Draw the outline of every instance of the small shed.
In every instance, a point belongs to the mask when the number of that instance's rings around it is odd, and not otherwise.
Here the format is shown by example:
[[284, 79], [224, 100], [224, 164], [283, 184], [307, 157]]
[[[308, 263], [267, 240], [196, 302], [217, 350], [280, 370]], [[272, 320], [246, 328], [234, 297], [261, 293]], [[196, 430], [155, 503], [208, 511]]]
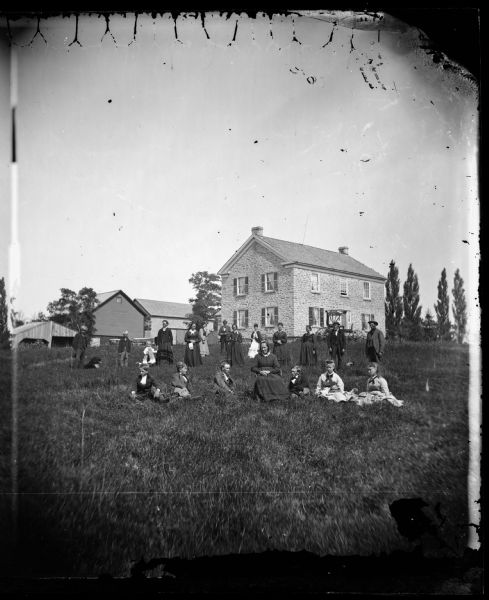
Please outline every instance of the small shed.
[[76, 333], [76, 331], [59, 324], [52, 321], [44, 321], [42, 322], [32, 322], [13, 329], [12, 332], [12, 347], [16, 348], [21, 344], [33, 343], [40, 340], [47, 344], [48, 347], [58, 346], [70, 346]]

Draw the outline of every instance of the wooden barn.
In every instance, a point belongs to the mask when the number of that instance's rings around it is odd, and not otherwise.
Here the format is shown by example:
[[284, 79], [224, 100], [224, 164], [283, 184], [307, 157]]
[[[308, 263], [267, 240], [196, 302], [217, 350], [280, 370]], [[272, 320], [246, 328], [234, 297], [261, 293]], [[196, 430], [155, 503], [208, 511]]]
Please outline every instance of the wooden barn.
[[13, 329], [12, 334], [12, 347], [16, 348], [20, 345], [31, 344], [40, 341], [49, 347], [70, 346], [77, 331], [75, 331], [52, 321], [45, 321], [41, 322], [32, 322]]
[[95, 338], [102, 342], [107, 342], [109, 339], [122, 337], [122, 333], [127, 330], [131, 339], [138, 338], [143, 338], [145, 335], [145, 319], [146, 315], [145, 311], [132, 300], [121, 290], [114, 290], [114, 291], [97, 294], [99, 302], [94, 311], [95, 321]]

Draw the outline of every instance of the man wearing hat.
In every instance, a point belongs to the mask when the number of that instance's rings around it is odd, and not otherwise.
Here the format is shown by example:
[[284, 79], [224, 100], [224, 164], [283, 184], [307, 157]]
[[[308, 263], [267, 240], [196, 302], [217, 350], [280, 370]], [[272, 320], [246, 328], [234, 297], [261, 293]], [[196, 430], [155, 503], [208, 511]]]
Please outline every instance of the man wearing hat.
[[73, 340], [72, 346], [73, 352], [72, 350], [71, 368], [81, 368], [88, 343], [87, 325], [81, 325], [79, 332], [76, 333]]
[[338, 369], [341, 367], [342, 357], [345, 352], [346, 348], [346, 341], [344, 332], [340, 328], [340, 324], [336, 320], [333, 324], [333, 331], [329, 334], [328, 339], [329, 351], [331, 360], [334, 360]]
[[121, 367], [128, 367], [128, 361], [129, 355], [131, 351], [131, 341], [128, 336], [128, 332], [127, 330], [123, 332], [123, 337], [119, 341], [118, 347], [119, 359], [119, 363]]
[[220, 341], [220, 350], [221, 354], [225, 352], [227, 353], [227, 345], [230, 340], [231, 336], [231, 328], [227, 324], [227, 320], [224, 320], [221, 327], [219, 329], [218, 334]]
[[368, 359], [372, 362], [380, 362], [383, 355], [385, 343], [384, 335], [381, 331], [377, 329], [378, 322], [374, 320], [368, 322], [371, 328], [367, 335], [366, 344], [366, 354]]

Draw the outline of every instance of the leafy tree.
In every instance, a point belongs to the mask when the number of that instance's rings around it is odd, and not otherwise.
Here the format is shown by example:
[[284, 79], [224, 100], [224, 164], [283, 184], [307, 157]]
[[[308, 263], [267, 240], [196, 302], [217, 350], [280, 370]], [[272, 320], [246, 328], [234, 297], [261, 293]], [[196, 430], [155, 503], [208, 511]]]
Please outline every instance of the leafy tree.
[[389, 271], [385, 285], [386, 292], [385, 305], [386, 333], [388, 338], [396, 338], [400, 332], [400, 325], [403, 314], [403, 301], [399, 294], [400, 288], [400, 284], [398, 268], [396, 266], [394, 260], [391, 260], [389, 267]]
[[43, 322], [48, 321], [50, 320], [47, 315], [43, 314], [45, 313], [41, 311], [38, 311], [38, 312], [34, 314], [31, 320], [31, 322]]
[[454, 286], [452, 290], [453, 300], [452, 310], [454, 321], [454, 327], [458, 343], [462, 343], [466, 333], [467, 317], [467, 305], [465, 297], [464, 281], [460, 275], [459, 269], [456, 269], [454, 277]]
[[15, 296], [10, 299], [10, 320], [12, 328], [20, 327], [26, 323], [25, 317], [22, 311], [18, 311], [14, 309]]
[[418, 278], [411, 263], [408, 268], [407, 277], [403, 287], [403, 304], [404, 316], [402, 320], [402, 325], [408, 339], [415, 340], [419, 340], [422, 334], [421, 327], [421, 312], [422, 308], [419, 304], [419, 287]]
[[438, 283], [438, 297], [437, 302], [434, 306], [437, 319], [438, 333], [440, 339], [445, 340], [450, 339], [451, 324], [449, 318], [449, 303], [448, 286], [446, 273], [446, 269], [444, 268], [441, 273], [441, 277]]
[[190, 298], [189, 301], [192, 305], [192, 313], [191, 318], [195, 320], [199, 318], [201, 322], [206, 323], [214, 320], [221, 308], [221, 280], [218, 275], [204, 271], [194, 272], [189, 280], [196, 292], [195, 298]]
[[82, 325], [86, 326], [88, 335], [92, 336], [95, 331], [95, 317], [93, 312], [99, 302], [93, 289], [88, 287], [84, 287], [77, 293], [67, 288], [61, 288], [61, 298], [49, 303], [47, 307], [50, 320], [79, 331]]
[[431, 341], [436, 340], [437, 334], [437, 324], [432, 314], [428, 308], [424, 319], [422, 323], [424, 329], [424, 333], [425, 339]]
[[6, 297], [5, 281], [3, 276], [0, 280], [0, 348], [10, 348], [10, 335], [8, 327], [8, 309]]

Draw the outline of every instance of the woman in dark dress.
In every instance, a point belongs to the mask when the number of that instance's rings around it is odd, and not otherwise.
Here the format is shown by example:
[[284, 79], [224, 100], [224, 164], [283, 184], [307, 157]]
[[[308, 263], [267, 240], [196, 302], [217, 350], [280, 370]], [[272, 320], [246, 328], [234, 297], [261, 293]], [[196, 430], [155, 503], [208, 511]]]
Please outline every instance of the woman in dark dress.
[[262, 341], [259, 354], [255, 357], [255, 364], [251, 369], [257, 376], [254, 388], [254, 395], [255, 399], [267, 402], [273, 400], [285, 400], [289, 398], [289, 394], [283, 381], [280, 375], [281, 371], [279, 363], [276, 356], [270, 352], [268, 342]]
[[162, 322], [162, 327], [158, 332], [157, 336], [155, 340], [157, 347], [156, 363], [157, 365], [164, 361], [168, 361], [169, 364], [173, 364], [174, 359], [172, 346], [173, 344], [173, 337], [171, 329], [168, 328], [168, 321], [164, 320]]
[[186, 345], [185, 350], [185, 357], [184, 361], [188, 367], [193, 367], [202, 365], [202, 360], [199, 345], [201, 340], [200, 335], [195, 322], [192, 322], [189, 328], [185, 334], [184, 340]]
[[244, 360], [242, 344], [242, 334], [239, 332], [236, 324], [232, 324], [232, 330], [227, 348], [227, 360], [232, 367], [237, 365], [241, 366], [244, 365]]
[[316, 342], [316, 336], [312, 333], [312, 329], [310, 325], [306, 325], [306, 333], [302, 337], [299, 364], [305, 366], [317, 365], [318, 352]]
[[272, 342], [273, 340], [273, 352], [276, 356], [281, 367], [289, 365], [290, 361], [289, 351], [286, 345], [287, 343], [287, 336], [283, 328], [283, 323], [277, 323], [278, 330], [273, 335]]

